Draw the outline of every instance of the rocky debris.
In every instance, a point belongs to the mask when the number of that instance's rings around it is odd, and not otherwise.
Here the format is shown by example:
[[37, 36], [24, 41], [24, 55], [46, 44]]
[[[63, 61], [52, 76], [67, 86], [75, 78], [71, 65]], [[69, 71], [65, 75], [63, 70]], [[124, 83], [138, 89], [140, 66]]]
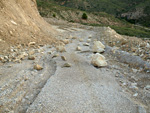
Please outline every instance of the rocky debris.
[[77, 37], [72, 37], [72, 39], [77, 39]]
[[61, 67], [71, 67], [71, 64], [70, 63], [66, 63]]
[[97, 53], [93, 55], [92, 56], [91, 64], [97, 67], [100, 67], [107, 66], [107, 63], [104, 56], [98, 53]]
[[85, 43], [82, 45], [86, 46], [90, 46], [90, 44], [89, 43]]
[[87, 43], [90, 43], [91, 41], [91, 39], [87, 39]]
[[88, 38], [92, 38], [92, 34], [91, 36], [90, 34]]
[[26, 58], [24, 57], [27, 57], [28, 55], [26, 52], [22, 52], [18, 57], [18, 59], [22, 60]]
[[60, 55], [57, 53], [53, 55], [52, 58], [58, 57]]
[[131, 86], [128, 88], [135, 89], [137, 90], [138, 89], [137, 84], [138, 83], [131, 83]]
[[83, 42], [83, 39], [80, 38], [79, 41], [82, 42]]
[[29, 55], [28, 58], [30, 60], [35, 60], [35, 56], [31, 55]]
[[76, 51], [81, 51], [81, 47], [77, 46]]
[[69, 44], [69, 39], [64, 39], [63, 42], [65, 44]]
[[37, 43], [33, 42], [31, 42], [27, 45], [32, 46], [30, 45], [35, 45]]
[[137, 97], [138, 95], [138, 93], [136, 93], [132, 95], [134, 96], [132, 97]]
[[61, 59], [65, 61], [67, 60], [65, 56], [61, 56]]
[[148, 85], [144, 87], [144, 89], [149, 90], [150, 90], [150, 85]]
[[99, 41], [94, 41], [93, 48], [92, 47], [94, 53], [95, 52], [100, 53], [105, 51], [104, 48], [105, 50], [105, 46]]
[[42, 70], [44, 68], [38, 64], [36, 64], [35, 66], [34, 64], [34, 69], [38, 70]]
[[65, 52], [66, 50], [64, 45], [58, 45], [57, 47], [56, 45], [56, 50], [59, 52]]

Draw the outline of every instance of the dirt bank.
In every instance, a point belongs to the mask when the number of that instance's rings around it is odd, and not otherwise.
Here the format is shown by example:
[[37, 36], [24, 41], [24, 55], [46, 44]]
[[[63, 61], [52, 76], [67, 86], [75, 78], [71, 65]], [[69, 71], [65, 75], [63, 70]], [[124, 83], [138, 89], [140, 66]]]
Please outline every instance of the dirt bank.
[[0, 53], [6, 53], [6, 50], [11, 46], [17, 45], [20, 44], [23, 46], [25, 46], [30, 42], [35, 42], [38, 44], [50, 43], [55, 42], [54, 35], [56, 32], [50, 25], [41, 18], [37, 9], [36, 4], [36, 0], [1, 0], [0, 3], [0, 47]]

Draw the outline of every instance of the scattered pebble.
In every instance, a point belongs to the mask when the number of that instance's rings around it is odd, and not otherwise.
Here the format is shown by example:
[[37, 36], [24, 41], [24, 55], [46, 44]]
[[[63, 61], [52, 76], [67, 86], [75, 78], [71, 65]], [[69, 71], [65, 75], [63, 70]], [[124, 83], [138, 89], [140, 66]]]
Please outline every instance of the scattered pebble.
[[66, 63], [61, 67], [71, 67], [71, 64], [70, 63]]
[[82, 45], [86, 46], [90, 46], [90, 44], [89, 43], [85, 43]]
[[44, 68], [38, 64], [36, 64], [35, 66], [34, 64], [34, 69], [38, 70], [42, 70]]
[[61, 56], [61, 59], [65, 61], [67, 60], [65, 56]]
[[138, 93], [133, 94], [134, 97], [137, 97], [138, 95]]
[[79, 51], [81, 51], [81, 47], [77, 46], [76, 50]]
[[28, 59], [31, 60], [35, 60], [35, 56], [31, 55], [29, 55]]

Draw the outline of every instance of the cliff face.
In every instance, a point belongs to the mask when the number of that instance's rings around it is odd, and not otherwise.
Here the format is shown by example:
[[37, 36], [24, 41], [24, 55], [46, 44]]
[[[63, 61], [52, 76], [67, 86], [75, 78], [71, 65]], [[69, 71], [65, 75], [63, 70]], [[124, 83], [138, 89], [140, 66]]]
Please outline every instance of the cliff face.
[[51, 43], [55, 40], [51, 37], [53, 37], [55, 33], [55, 30], [41, 18], [39, 14], [37, 9], [36, 0], [1, 0], [0, 3], [0, 43], [1, 47], [0, 49], [0, 53], [4, 50], [8, 49], [10, 46], [20, 44], [27, 45], [28, 43], [33, 41], [40, 44], [45, 43]]

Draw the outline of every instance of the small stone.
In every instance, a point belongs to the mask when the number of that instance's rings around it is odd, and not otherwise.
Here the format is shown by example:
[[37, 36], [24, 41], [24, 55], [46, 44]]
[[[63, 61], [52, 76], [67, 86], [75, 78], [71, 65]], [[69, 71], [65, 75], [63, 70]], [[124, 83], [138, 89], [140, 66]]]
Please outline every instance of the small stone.
[[66, 50], [64, 46], [62, 45], [60, 45], [56, 47], [56, 50], [60, 52], [65, 52]]
[[66, 63], [61, 67], [71, 67], [71, 64], [70, 63]]
[[[35, 54], [35, 51], [34, 50], [30, 51], [29, 50], [28, 54], [31, 55]], [[38, 53], [41, 51], [39, 50], [36, 51]]]
[[29, 45], [35, 45], [37, 43], [33, 42], [31, 42], [27, 45], [31, 46]]
[[4, 56], [4, 59], [8, 60], [8, 56]]
[[67, 60], [65, 56], [61, 56], [61, 59], [65, 61]]
[[77, 37], [72, 37], [72, 39], [77, 39]]
[[115, 77], [119, 77], [118, 73], [117, 75], [116, 73]]
[[55, 54], [51, 57], [54, 58], [59, 56], [59, 54]]
[[81, 47], [77, 46], [76, 50], [79, 51], [81, 51]]
[[137, 97], [138, 95], [138, 93], [136, 93], [132, 96]]
[[80, 42], [83, 42], [83, 39], [79, 39]]
[[42, 70], [44, 68], [37, 64], [35, 66], [34, 64], [34, 69], [38, 70]]
[[69, 44], [69, 40], [68, 39], [64, 39], [63, 42], [65, 44]]
[[136, 73], [139, 71], [136, 69], [132, 69], [133, 72]]
[[85, 43], [82, 45], [86, 46], [90, 46], [90, 44], [89, 43]]
[[104, 56], [98, 53], [97, 53], [93, 55], [92, 58], [91, 64], [97, 67], [102, 67], [107, 66], [107, 63]]
[[4, 58], [2, 57], [0, 57], [0, 61], [4, 60]]
[[150, 85], [148, 85], [144, 87], [144, 89], [149, 90], [150, 90]]
[[91, 41], [91, 39], [87, 39], [87, 42], [90, 43]]
[[35, 60], [35, 56], [31, 55], [29, 55], [28, 59], [31, 60]]

